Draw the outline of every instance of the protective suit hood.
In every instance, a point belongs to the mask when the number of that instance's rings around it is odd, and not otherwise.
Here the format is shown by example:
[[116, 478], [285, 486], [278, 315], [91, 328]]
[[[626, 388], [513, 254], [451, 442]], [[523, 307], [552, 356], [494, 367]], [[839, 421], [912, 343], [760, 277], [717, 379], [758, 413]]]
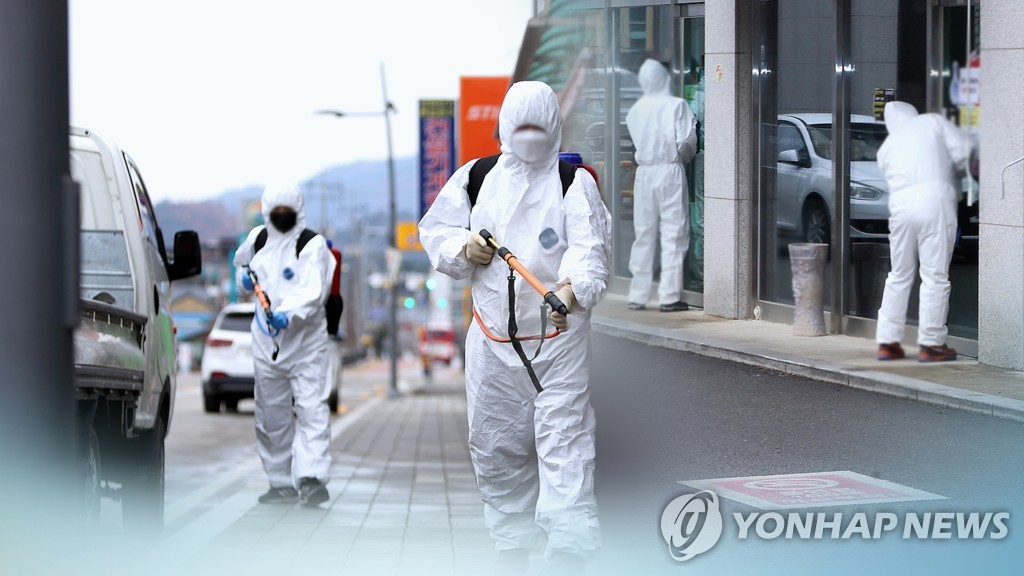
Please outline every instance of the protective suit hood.
[[270, 225], [270, 214], [275, 208], [282, 207], [290, 208], [297, 213], [297, 224], [289, 233], [300, 231], [305, 228], [305, 218], [303, 197], [300, 188], [294, 184], [273, 184], [267, 186], [263, 193], [261, 201], [263, 218], [267, 224], [266, 228], [270, 237], [283, 235], [274, 226]]
[[908, 103], [897, 101], [893, 101], [886, 104], [884, 110], [884, 121], [889, 134], [895, 133], [904, 125], [907, 120], [918, 116], [918, 112], [914, 106]]
[[561, 142], [562, 122], [560, 108], [554, 91], [546, 83], [534, 81], [522, 81], [512, 85], [505, 97], [499, 115], [499, 133], [501, 144], [501, 151], [514, 162], [522, 163], [512, 152], [511, 142], [512, 136], [518, 128], [529, 124], [543, 129], [548, 136], [549, 152], [543, 161], [532, 167], [553, 166], [556, 161]]
[[638, 79], [645, 96], [670, 95], [670, 77], [668, 72], [660, 62], [652, 59], [647, 59], [642, 65], [638, 74]]

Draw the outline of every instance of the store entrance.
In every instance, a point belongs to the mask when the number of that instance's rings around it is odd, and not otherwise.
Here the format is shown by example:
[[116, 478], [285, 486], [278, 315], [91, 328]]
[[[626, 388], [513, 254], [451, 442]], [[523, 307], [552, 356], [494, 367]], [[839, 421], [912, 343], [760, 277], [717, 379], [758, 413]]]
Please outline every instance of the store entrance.
[[[896, 99], [913, 104], [920, 112], [942, 113], [977, 138], [978, 103], [978, 2], [939, 0], [898, 0], [882, 6], [869, 0], [763, 0], [753, 17], [755, 83], [753, 96], [757, 129], [755, 159], [758, 225], [755, 317], [787, 323], [792, 319], [792, 293], [788, 245], [797, 241], [829, 244], [824, 302], [831, 313], [841, 312], [841, 318], [830, 317], [830, 324], [837, 332], [873, 338], [875, 322], [889, 265], [888, 186], [877, 164], [877, 151], [887, 135], [881, 113], [887, 100]], [[951, 293], [948, 322], [952, 344], [967, 354], [977, 350], [978, 284], [978, 228], [975, 180], [964, 179], [957, 246], [950, 269]], [[913, 342], [918, 303], [915, 295], [909, 304], [906, 342]]]

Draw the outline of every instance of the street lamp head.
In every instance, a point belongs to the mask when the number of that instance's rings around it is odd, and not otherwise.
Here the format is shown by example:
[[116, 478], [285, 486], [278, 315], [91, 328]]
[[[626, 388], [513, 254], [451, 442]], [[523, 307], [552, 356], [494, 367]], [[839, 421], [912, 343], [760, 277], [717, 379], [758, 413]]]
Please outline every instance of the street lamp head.
[[388, 103], [384, 111], [368, 112], [346, 112], [335, 110], [320, 110], [314, 113], [317, 115], [323, 115], [332, 116], [336, 118], [365, 117], [379, 117], [384, 116], [389, 113], [395, 113], [396, 111], [392, 103]]

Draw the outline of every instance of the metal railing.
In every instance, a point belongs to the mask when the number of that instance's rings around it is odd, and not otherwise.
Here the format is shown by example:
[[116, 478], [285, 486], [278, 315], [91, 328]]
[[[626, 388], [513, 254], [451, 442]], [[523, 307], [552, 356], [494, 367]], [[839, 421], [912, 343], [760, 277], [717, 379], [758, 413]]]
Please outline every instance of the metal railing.
[[1007, 164], [1002, 168], [1001, 175], [1001, 191], [1002, 189], [1001, 199], [1005, 199], [1006, 192], [1005, 187], [1005, 174], [1008, 169], [1014, 165], [1019, 163], [1024, 162], [1024, 156]]

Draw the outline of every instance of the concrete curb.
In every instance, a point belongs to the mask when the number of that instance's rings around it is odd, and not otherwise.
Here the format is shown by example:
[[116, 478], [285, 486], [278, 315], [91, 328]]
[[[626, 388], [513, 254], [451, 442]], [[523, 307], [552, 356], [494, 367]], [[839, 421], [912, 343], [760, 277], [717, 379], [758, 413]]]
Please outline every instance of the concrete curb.
[[596, 315], [592, 316], [592, 326], [597, 332], [646, 344], [745, 364], [882, 394], [911, 399], [933, 405], [983, 414], [1024, 422], [1024, 401], [952, 387], [889, 373], [855, 368], [783, 353], [765, 348], [712, 338], [677, 329], [665, 329], [634, 322]]

